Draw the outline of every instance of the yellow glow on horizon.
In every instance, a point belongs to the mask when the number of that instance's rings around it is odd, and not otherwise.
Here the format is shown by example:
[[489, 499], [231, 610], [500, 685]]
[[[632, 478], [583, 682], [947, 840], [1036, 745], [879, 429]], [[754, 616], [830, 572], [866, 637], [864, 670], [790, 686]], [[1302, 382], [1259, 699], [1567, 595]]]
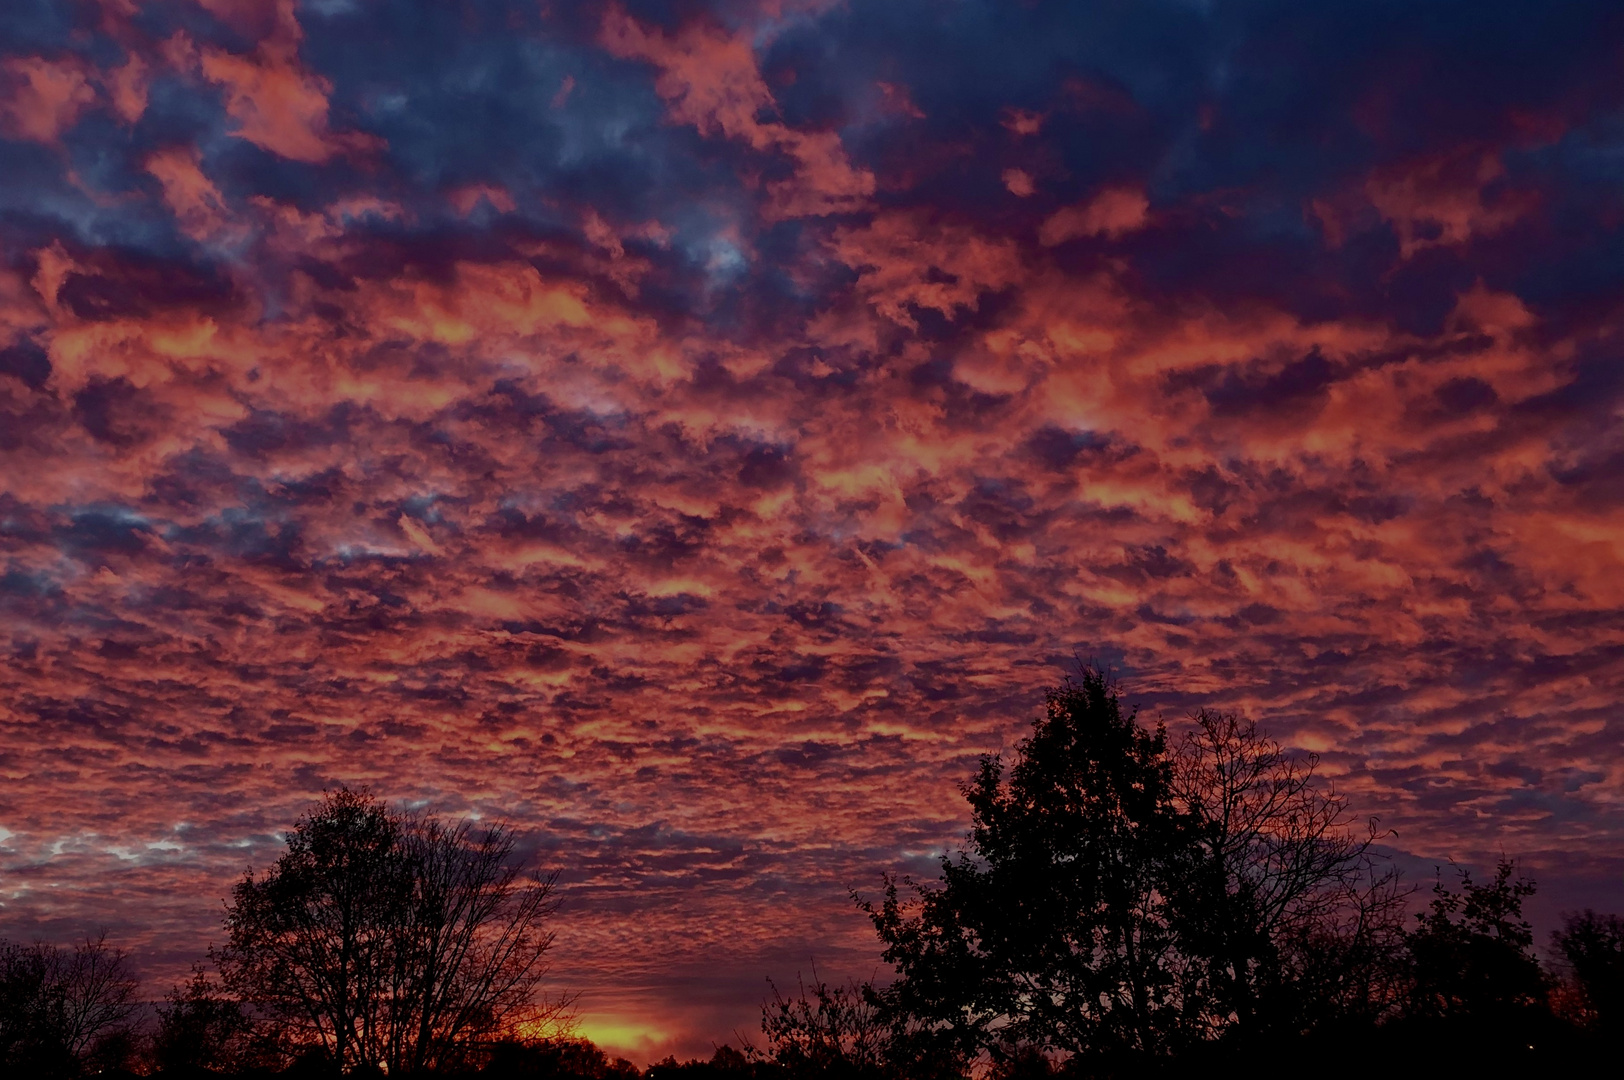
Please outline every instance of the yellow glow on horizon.
[[586, 1014], [579, 1016], [574, 1026], [575, 1034], [592, 1042], [611, 1054], [648, 1053], [655, 1047], [662, 1046], [672, 1039], [671, 1033], [639, 1019], [611, 1014]]

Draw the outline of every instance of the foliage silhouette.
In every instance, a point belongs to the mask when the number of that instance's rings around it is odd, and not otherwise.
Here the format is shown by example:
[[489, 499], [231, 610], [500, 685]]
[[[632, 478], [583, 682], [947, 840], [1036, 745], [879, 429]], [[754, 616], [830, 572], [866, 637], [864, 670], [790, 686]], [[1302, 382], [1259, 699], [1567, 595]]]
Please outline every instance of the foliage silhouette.
[[854, 984], [832, 986], [817, 978], [814, 969], [814, 984], [809, 992], [803, 982], [796, 997], [785, 996], [774, 983], [772, 1001], [763, 1005], [761, 1026], [769, 1047], [770, 1059], [783, 1066], [792, 1076], [822, 1075], [835, 1070], [857, 1077], [881, 1075], [890, 1031], [881, 1007], [871, 987]]
[[1615, 1044], [1624, 1043], [1624, 916], [1602, 915], [1588, 909], [1580, 913], [1567, 916], [1561, 929], [1552, 933], [1553, 943], [1573, 980], [1578, 1000], [1578, 1022]]
[[166, 1077], [501, 1077], [510, 1080], [810, 1080], [933, 1080], [1186, 1075], [1273, 1063], [1310, 1063], [1319, 1076], [1363, 1076], [1371, 1065], [1348, 1048], [1367, 1045], [1413, 1069], [1568, 1074], [1615, 1062], [1624, 1026], [1624, 918], [1588, 911], [1568, 915], [1551, 939], [1554, 965], [1542, 968], [1522, 906], [1535, 885], [1503, 857], [1489, 881], [1439, 879], [1406, 928], [1408, 894], [1375, 852], [1376, 824], [1359, 825], [1311, 756], [1293, 757], [1254, 725], [1228, 712], [1199, 711], [1181, 738], [1142, 724], [1101, 671], [1057, 687], [1010, 763], [988, 755], [963, 790], [972, 816], [967, 845], [929, 885], [888, 878], [878, 903], [859, 898], [898, 977], [888, 984], [807, 982], [762, 1004], [763, 1048], [719, 1047], [708, 1060], [662, 1060], [642, 1069], [568, 1033], [566, 1003], [538, 996], [552, 937], [556, 879], [526, 870], [511, 830], [394, 811], [364, 791], [331, 793], [297, 822], [273, 867], [243, 876], [226, 907], [226, 944], [210, 952], [220, 979], [199, 968], [157, 1007], [147, 1031], [137, 1025], [138, 995], [125, 953], [99, 935], [72, 948], [0, 942], [0, 1074], [33, 1077], [116, 1076], [133, 1063]]
[[105, 931], [66, 950], [44, 942], [26, 946], [0, 940], [0, 1062], [17, 1075], [73, 1076], [89, 1068], [99, 1071], [125, 1065], [134, 1051], [131, 1023], [137, 1010], [137, 983], [130, 973], [126, 953], [108, 943]]
[[1561, 1029], [1551, 1007], [1555, 982], [1534, 957], [1532, 928], [1521, 912], [1524, 899], [1536, 891], [1532, 880], [1517, 875], [1513, 861], [1502, 857], [1490, 882], [1478, 883], [1463, 869], [1458, 890], [1447, 887], [1440, 874], [1426, 909], [1415, 915], [1415, 925], [1406, 938], [1407, 983], [1400, 1011], [1387, 1028], [1391, 1043], [1420, 1064], [1510, 1071], [1568, 1063], [1585, 1049], [1575, 1032]]
[[789, 1078], [836, 1076], [859, 1078], [905, 1077], [920, 1080], [963, 1076], [966, 1060], [952, 1043], [896, 1006], [890, 989], [878, 989], [871, 983], [830, 984], [819, 978], [815, 967], [810, 988], [803, 980], [794, 996], [785, 995], [772, 983], [773, 998], [762, 1006], [761, 1028], [767, 1042], [764, 1052], [750, 1047], [749, 1057]]
[[392, 812], [367, 793], [340, 790], [301, 819], [287, 836], [287, 852], [262, 877], [250, 873], [234, 888], [226, 915], [227, 944], [213, 955], [229, 990], [275, 1028], [291, 1048], [317, 1048], [341, 1069], [370, 1068], [396, 1075], [460, 1066], [483, 1041], [526, 1025], [534, 1031], [562, 1019], [563, 1004], [538, 1001], [537, 992], [553, 937], [547, 925], [556, 908], [555, 878], [526, 873], [514, 857], [515, 835], [503, 824], [481, 828]]
[[1532, 928], [1522, 915], [1522, 900], [1536, 891], [1532, 880], [1512, 877], [1516, 869], [1510, 860], [1500, 860], [1493, 880], [1485, 885], [1474, 882], [1469, 872], [1460, 871], [1460, 890], [1449, 890], [1440, 879], [1435, 883], [1429, 908], [1416, 916], [1418, 925], [1407, 938], [1413, 973], [1409, 1003], [1409, 1014], [1423, 1018], [1456, 1018], [1472, 1020], [1487, 1028], [1500, 1028], [1543, 1006], [1548, 982], [1532, 952]]
[[1163, 726], [1141, 727], [1104, 673], [1091, 669], [1047, 694], [1046, 707], [1007, 770], [1000, 756], [986, 756], [965, 793], [973, 817], [968, 850], [943, 861], [938, 885], [911, 884], [911, 897], [888, 879], [881, 903], [862, 902], [899, 976], [887, 999], [967, 1054], [982, 1053], [998, 1065], [1040, 1053], [1105, 1069], [1233, 1043], [1240, 1048], [1274, 1030], [1299, 1031], [1350, 1009], [1378, 1012], [1391, 979], [1372, 970], [1372, 959], [1398, 941], [1403, 898], [1394, 874], [1381, 868], [1371, 849], [1375, 831], [1353, 833], [1345, 803], [1315, 777], [1315, 761], [1292, 759], [1251, 725], [1229, 714], [1202, 712], [1189, 736], [1174, 745]]
[[242, 1002], [226, 994], [199, 965], [186, 985], [174, 987], [157, 1008], [157, 1026], [152, 1036], [151, 1057], [155, 1066], [164, 1071], [188, 1071], [209, 1070], [227, 1073], [274, 1060], [274, 1050], [255, 1039], [254, 1025]]
[[632, 1063], [622, 1058], [611, 1059], [602, 1049], [585, 1039], [561, 1037], [544, 1040], [499, 1040], [488, 1048], [483, 1075], [508, 1078], [512, 1080], [550, 1080], [555, 1077], [573, 1080], [637, 1080], [642, 1074]]

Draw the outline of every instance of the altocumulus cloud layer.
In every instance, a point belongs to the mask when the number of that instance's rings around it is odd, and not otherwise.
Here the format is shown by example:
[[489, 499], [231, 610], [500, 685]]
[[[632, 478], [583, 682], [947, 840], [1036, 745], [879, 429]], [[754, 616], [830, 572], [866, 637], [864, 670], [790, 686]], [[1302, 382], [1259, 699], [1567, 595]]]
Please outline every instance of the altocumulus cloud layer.
[[1618, 332], [1624, 287], [1624, 11], [1614, 4], [776, 2], [525, 4], [415, 0], [11, 0], [0, 11], [0, 770], [0, 901], [11, 934], [119, 927], [159, 978], [179, 972], [206, 944], [227, 886], [325, 786], [366, 783], [388, 798], [516, 820], [571, 884], [557, 967], [604, 1037], [702, 1044], [748, 1024], [761, 977], [819, 956], [866, 975], [874, 960], [843, 893], [952, 844], [964, 828], [955, 785], [979, 753], [1008, 745], [1075, 654], [1113, 663], [1136, 700], [1173, 721], [1200, 704], [1245, 710], [1324, 765], [1416, 857], [1519, 855], [1571, 902], [1606, 902], [1624, 838], [1624, 373]]

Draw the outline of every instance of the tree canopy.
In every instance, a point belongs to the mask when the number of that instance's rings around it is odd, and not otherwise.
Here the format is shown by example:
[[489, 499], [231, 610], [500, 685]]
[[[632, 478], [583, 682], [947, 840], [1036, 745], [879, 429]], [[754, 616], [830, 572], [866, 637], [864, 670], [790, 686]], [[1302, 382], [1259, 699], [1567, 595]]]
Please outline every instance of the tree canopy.
[[898, 978], [887, 994], [897, 1010], [924, 1019], [960, 1049], [1010, 1061], [1032, 1048], [1077, 1059], [1156, 1059], [1215, 1041], [1246, 1042], [1281, 1024], [1302, 1026], [1333, 996], [1352, 992], [1348, 960], [1380, 938], [1398, 935], [1399, 895], [1371, 852], [1372, 831], [1354, 832], [1344, 801], [1316, 775], [1316, 761], [1291, 757], [1254, 727], [1230, 714], [1202, 712], [1189, 735], [1175, 742], [1162, 725], [1142, 726], [1103, 672], [1089, 670], [1047, 694], [1045, 710], [1008, 765], [997, 755], [986, 756], [965, 791], [972, 818], [967, 850], [942, 860], [940, 882], [904, 888], [889, 879], [880, 903], [864, 902]]
[[287, 837], [287, 852], [263, 875], [248, 874], [235, 886], [226, 914], [227, 943], [214, 954], [227, 988], [261, 1015], [273, 1019], [282, 1037], [298, 1047], [319, 1051], [342, 1069], [367, 1066], [397, 1075], [458, 1064], [476, 1042], [527, 1025], [541, 1030], [563, 1007], [536, 997], [549, 949], [556, 877], [527, 873], [516, 859], [514, 833], [504, 825], [447, 824], [435, 818], [393, 812], [367, 793], [341, 789], [300, 820]]
[[296, 821], [277, 860], [237, 881], [224, 910], [224, 941], [155, 1010], [146, 1028], [126, 954], [98, 935], [69, 948], [0, 940], [0, 1065], [10, 1075], [73, 1078], [133, 1065], [171, 1076], [485, 1076], [561, 1080], [663, 1080], [667, 1078], [941, 1080], [1188, 1074], [1208, 1066], [1308, 1063], [1323, 1077], [1367, 1071], [1350, 1047], [1371, 1044], [1417, 1068], [1573, 1072], [1592, 1055], [1617, 1052], [1624, 1023], [1624, 918], [1589, 911], [1567, 914], [1542, 964], [1523, 906], [1535, 884], [1505, 857], [1488, 878], [1441, 873], [1419, 911], [1377, 848], [1377, 823], [1359, 820], [1310, 754], [1293, 754], [1238, 714], [1202, 709], [1179, 731], [1142, 721], [1103, 672], [1088, 669], [1047, 693], [1043, 710], [1011, 755], [985, 755], [962, 788], [971, 822], [962, 851], [942, 856], [936, 881], [886, 878], [880, 897], [856, 900], [874, 927], [894, 979], [830, 984], [819, 977], [762, 1003], [763, 1046], [717, 1047], [709, 1060], [661, 1060], [642, 1070], [571, 1034], [567, 999], [540, 993], [553, 940], [557, 877], [533, 869], [511, 828], [392, 808], [366, 791], [332, 791]]

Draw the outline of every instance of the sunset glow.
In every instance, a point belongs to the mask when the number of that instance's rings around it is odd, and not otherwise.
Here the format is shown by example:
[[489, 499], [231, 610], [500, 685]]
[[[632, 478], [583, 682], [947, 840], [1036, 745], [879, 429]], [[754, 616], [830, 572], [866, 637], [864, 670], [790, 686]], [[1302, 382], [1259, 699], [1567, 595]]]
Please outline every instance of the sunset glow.
[[4, 936], [63, 938], [109, 926], [160, 990], [206, 953], [232, 880], [276, 857], [284, 830], [327, 788], [365, 785], [390, 803], [511, 821], [563, 884], [550, 986], [579, 994], [583, 1033], [638, 1063], [751, 1035], [769, 978], [872, 976], [882, 968], [870, 926], [849, 900], [889, 871], [926, 874], [967, 828], [959, 787], [982, 754], [1012, 747], [1050, 686], [1088, 659], [1110, 666], [1145, 716], [1176, 727], [1199, 706], [1240, 710], [1321, 764], [1411, 874], [1514, 855], [1542, 882], [1531, 913], [1613, 904], [1624, 886], [1624, 185], [1624, 9], [1563, 4], [1537, 33], [1493, 5], [1165, 4], [1109, 5], [831, 0], [599, 3], [376, 0], [7, 0], [0, 25], [0, 911]]

